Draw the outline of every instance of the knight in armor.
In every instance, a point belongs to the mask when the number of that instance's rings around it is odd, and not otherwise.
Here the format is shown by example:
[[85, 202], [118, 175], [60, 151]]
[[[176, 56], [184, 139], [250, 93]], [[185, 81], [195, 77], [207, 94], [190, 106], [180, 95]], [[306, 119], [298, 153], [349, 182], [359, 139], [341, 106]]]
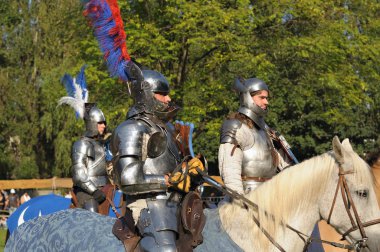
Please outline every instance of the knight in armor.
[[254, 77], [249, 79], [235, 79], [234, 89], [238, 92], [240, 101], [240, 106], [237, 112], [230, 115], [224, 122], [221, 128], [220, 143], [218, 158], [219, 160], [219, 170], [226, 186], [242, 194], [247, 193], [272, 177], [280, 170], [289, 165], [289, 161], [286, 155], [282, 151], [277, 149], [269, 134], [269, 128], [265, 121], [265, 117], [268, 111], [268, 103], [269, 89], [267, 84], [261, 80]]
[[106, 142], [104, 138], [106, 131], [106, 119], [102, 111], [97, 107], [95, 103], [88, 103], [88, 93], [85, 80], [84, 71], [85, 67], [82, 67], [81, 71], [75, 79], [66, 73], [62, 79], [62, 83], [64, 84], [69, 95], [60, 99], [59, 104], [67, 104], [73, 107], [79, 117], [84, 120], [86, 129], [83, 136], [73, 144], [71, 153], [72, 167], [71, 166], [73, 185], [73, 191], [75, 195], [74, 200], [78, 207], [86, 209], [95, 212], [99, 212], [98, 206], [106, 199], [105, 193], [101, 189], [106, 185], [110, 183], [107, 173], [106, 166]]
[[[183, 155], [180, 134], [174, 133], [175, 128], [169, 123], [177, 113], [178, 107], [173, 104], [169, 96], [169, 84], [166, 78], [159, 72], [140, 68], [131, 58], [127, 51], [125, 31], [123, 27], [123, 21], [116, 1], [101, 1], [91, 0], [86, 1], [83, 12], [93, 29], [106, 62], [110, 74], [128, 85], [129, 95], [134, 99], [134, 104], [128, 111], [126, 120], [119, 125], [113, 133], [110, 144], [111, 151], [114, 157], [113, 161], [114, 181], [126, 196], [126, 203], [127, 207], [125, 216], [115, 223], [114, 233], [131, 252], [135, 247], [137, 238], [142, 237], [138, 244], [140, 251], [177, 251], [176, 242], [180, 230], [177, 215], [182, 196], [194, 186], [192, 175], [197, 176], [196, 168], [204, 169], [199, 159], [192, 158], [182, 167]], [[119, 230], [127, 230], [127, 235], [119, 234]], [[134, 223], [127, 223], [133, 218]], [[117, 226], [123, 218], [124, 222]], [[138, 235], [135, 227], [137, 223]]]
[[[178, 207], [182, 197], [189, 189], [191, 182], [187, 180], [181, 180], [181, 173], [175, 173], [175, 169], [180, 166], [183, 156], [176, 142], [178, 137], [174, 134], [173, 128], [169, 122], [175, 115], [179, 108], [171, 102], [169, 95], [169, 84], [167, 80], [161, 73], [150, 70], [140, 70], [134, 63], [130, 62], [127, 67], [128, 75], [131, 79], [128, 87], [135, 102], [127, 115], [127, 120], [120, 124], [115, 130], [111, 140], [111, 147], [114, 157], [115, 182], [127, 196], [126, 199], [128, 208], [132, 210], [133, 218], [137, 223], [137, 227], [142, 238], [139, 244], [141, 251], [176, 251], [176, 241], [178, 229], [177, 216]], [[203, 166], [196, 157], [189, 161], [189, 172], [196, 166]], [[174, 172], [176, 176], [170, 180], [168, 175]], [[178, 183], [171, 183], [175, 179]]]
[[106, 167], [106, 161], [105, 146], [102, 140], [106, 132], [106, 120], [102, 111], [93, 104], [88, 104], [87, 102], [86, 107], [87, 107], [84, 119], [85, 120], [86, 128], [85, 134], [77, 141], [73, 144], [72, 149], [71, 158], [72, 162], [73, 190], [76, 196], [78, 203], [78, 207], [86, 209], [94, 212], [98, 212], [98, 207], [106, 198], [105, 193], [100, 189], [109, 183]]

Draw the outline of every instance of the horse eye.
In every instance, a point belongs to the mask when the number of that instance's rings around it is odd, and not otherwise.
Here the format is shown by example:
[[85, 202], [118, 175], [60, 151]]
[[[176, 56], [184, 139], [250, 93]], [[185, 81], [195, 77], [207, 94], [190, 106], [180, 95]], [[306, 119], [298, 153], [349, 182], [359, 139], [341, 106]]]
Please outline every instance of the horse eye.
[[359, 190], [354, 192], [360, 197], [367, 198], [368, 196], [368, 190]]

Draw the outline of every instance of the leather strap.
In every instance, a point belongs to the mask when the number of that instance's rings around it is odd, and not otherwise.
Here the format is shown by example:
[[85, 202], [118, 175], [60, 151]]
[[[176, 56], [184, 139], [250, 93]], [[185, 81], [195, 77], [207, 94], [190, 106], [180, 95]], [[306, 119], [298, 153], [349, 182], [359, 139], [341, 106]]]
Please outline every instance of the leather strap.
[[132, 215], [132, 211], [128, 208], [126, 210], [125, 216], [121, 217], [118, 217], [112, 229], [112, 233], [121, 241], [122, 241], [126, 251], [128, 252], [133, 251], [137, 252], [140, 251], [139, 247], [137, 246], [141, 238], [138, 234], [136, 229]]
[[72, 197], [71, 199], [72, 203], [70, 206], [70, 208], [77, 208], [79, 205], [78, 200], [75, 193], [74, 192], [72, 188], [70, 191], [70, 193]]
[[125, 220], [124, 218], [121, 218], [117, 219], [113, 227], [112, 232], [119, 240], [123, 242], [124, 247], [127, 252], [131, 251], [135, 251], [136, 248], [141, 237], [137, 236], [135, 232], [134, 231], [129, 229], [127, 223], [126, 225]]
[[241, 176], [243, 181], [250, 181], [263, 182], [270, 180], [272, 178], [262, 177], [255, 177], [245, 176]]

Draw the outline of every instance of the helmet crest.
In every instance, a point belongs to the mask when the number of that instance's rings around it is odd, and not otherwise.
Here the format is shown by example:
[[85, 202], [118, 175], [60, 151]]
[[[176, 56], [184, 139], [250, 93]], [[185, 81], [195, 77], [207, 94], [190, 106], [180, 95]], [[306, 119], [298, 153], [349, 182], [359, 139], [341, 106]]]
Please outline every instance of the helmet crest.
[[85, 135], [91, 137], [98, 134], [97, 122], [105, 122], [106, 120], [102, 111], [98, 108], [97, 108], [95, 103], [87, 103], [88, 99], [88, 93], [84, 70], [86, 66], [84, 65], [81, 69], [76, 78], [72, 78], [69, 74], [65, 74], [61, 80], [66, 89], [68, 96], [62, 97], [58, 102], [58, 106], [65, 104], [69, 105], [75, 110], [77, 117], [84, 119], [86, 126], [86, 130]]
[[[130, 110], [127, 117], [143, 112], [154, 114], [164, 119], [168, 105], [161, 102], [154, 98], [154, 93], [169, 94], [169, 84], [165, 77], [160, 73], [152, 70], [143, 70], [135, 63], [131, 59], [127, 51], [126, 40], [126, 34], [118, 5], [116, 0], [91, 0], [86, 3], [83, 13], [93, 28], [95, 36], [97, 39], [101, 50], [107, 63], [108, 69], [112, 77], [117, 77], [128, 84], [129, 93], [135, 101], [135, 105]], [[171, 115], [173, 114], [173, 110], [171, 110]]]

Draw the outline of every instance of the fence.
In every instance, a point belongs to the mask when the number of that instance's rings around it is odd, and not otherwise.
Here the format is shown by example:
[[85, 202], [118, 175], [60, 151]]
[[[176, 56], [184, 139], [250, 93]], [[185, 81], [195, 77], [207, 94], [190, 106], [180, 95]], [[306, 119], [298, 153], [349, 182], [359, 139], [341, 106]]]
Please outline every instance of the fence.
[[7, 190], [14, 188], [15, 189], [37, 189], [50, 188], [54, 190], [58, 188], [70, 188], [73, 186], [72, 179], [70, 178], [60, 178], [54, 177], [50, 179], [34, 179], [12, 180], [0, 180], [0, 189]]

